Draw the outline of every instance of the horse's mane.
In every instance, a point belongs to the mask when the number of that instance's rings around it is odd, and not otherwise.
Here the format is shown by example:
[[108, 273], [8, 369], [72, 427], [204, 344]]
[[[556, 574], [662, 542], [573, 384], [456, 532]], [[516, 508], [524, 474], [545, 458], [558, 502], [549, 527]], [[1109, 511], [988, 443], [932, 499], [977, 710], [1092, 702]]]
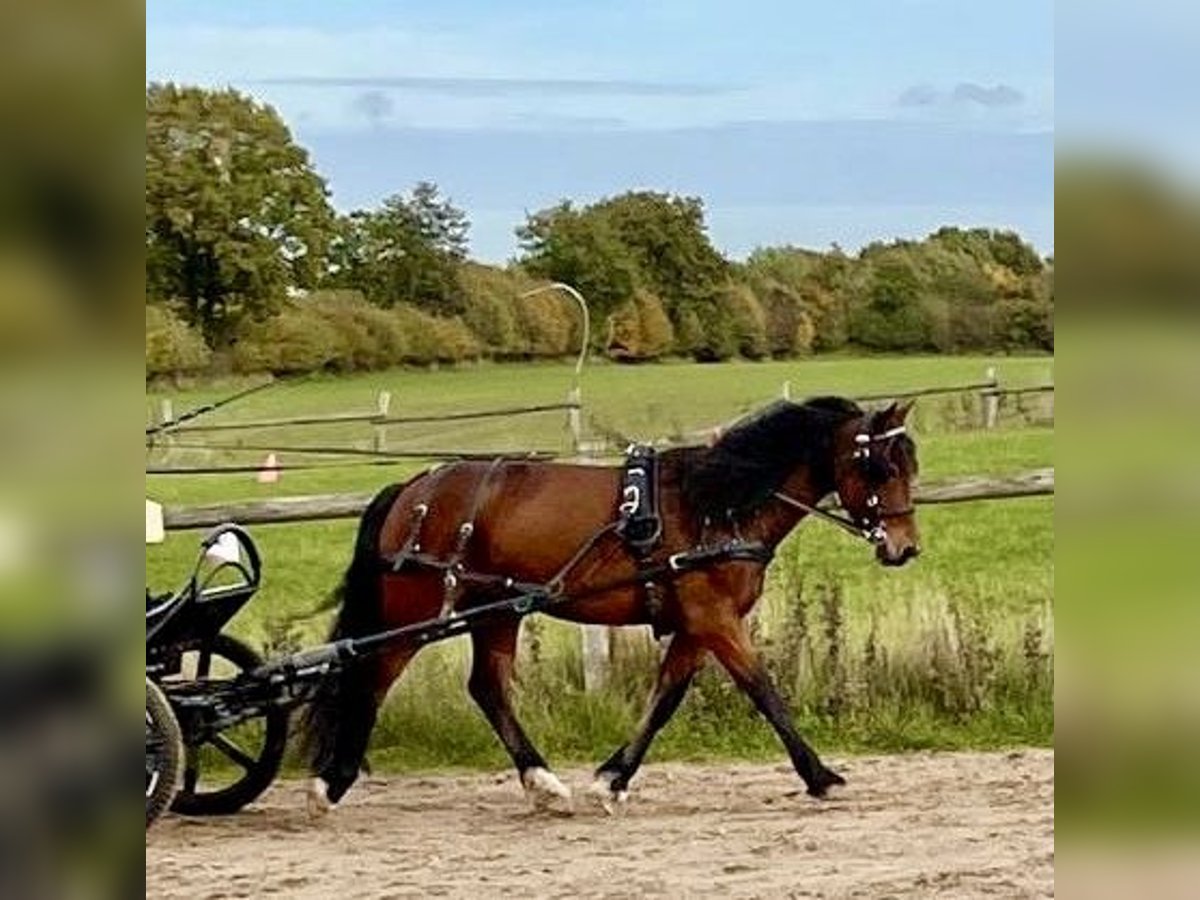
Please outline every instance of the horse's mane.
[[671, 451], [679, 467], [680, 484], [684, 502], [694, 515], [713, 518], [751, 513], [760, 508], [799, 466], [806, 465], [812, 469], [816, 483], [833, 486], [832, 460], [833, 440], [837, 430], [846, 421], [864, 414], [864, 410], [852, 401], [836, 397], [817, 397], [800, 404], [780, 400], [740, 420], [731, 427], [710, 447]]

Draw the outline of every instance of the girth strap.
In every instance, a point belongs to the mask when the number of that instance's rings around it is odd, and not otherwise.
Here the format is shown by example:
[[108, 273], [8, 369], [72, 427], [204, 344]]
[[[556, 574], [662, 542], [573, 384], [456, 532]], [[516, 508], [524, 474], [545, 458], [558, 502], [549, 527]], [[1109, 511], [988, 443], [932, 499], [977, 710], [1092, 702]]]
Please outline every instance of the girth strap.
[[736, 539], [716, 546], [702, 546], [670, 555], [665, 564], [665, 571], [675, 574], [681, 574], [701, 568], [714, 563], [742, 561], [768, 565], [773, 557], [773, 552], [762, 542]]

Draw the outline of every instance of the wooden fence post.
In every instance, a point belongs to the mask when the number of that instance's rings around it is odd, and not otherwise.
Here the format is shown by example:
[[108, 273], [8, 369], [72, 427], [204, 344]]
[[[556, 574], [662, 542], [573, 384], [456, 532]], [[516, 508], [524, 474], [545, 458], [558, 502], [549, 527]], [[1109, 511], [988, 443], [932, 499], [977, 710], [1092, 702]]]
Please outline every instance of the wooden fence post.
[[581, 632], [584, 688], [586, 692], [593, 692], [603, 687], [607, 680], [611, 655], [610, 638], [610, 630], [607, 626], [597, 625], [581, 625]]
[[[173, 457], [174, 443], [173, 432], [169, 429], [158, 433], [153, 438], [153, 443], [160, 451], [167, 453], [166, 459]], [[174, 416], [172, 399], [165, 397], [160, 400], [157, 425], [165, 425], [173, 420]]]
[[983, 428], [988, 429], [993, 429], [997, 423], [1000, 399], [999, 384], [995, 367], [987, 367], [985, 375], [986, 380], [990, 381], [992, 386], [981, 391], [981, 395], [983, 410]]
[[[387, 427], [385, 423], [380, 423], [375, 425], [373, 433], [373, 450], [382, 451], [386, 450], [387, 440]], [[377, 396], [377, 410], [380, 420], [388, 415], [391, 397], [390, 391], [380, 390]]]
[[572, 408], [568, 409], [567, 415], [568, 427], [571, 433], [572, 449], [575, 454], [579, 455], [581, 444], [581, 388], [577, 386], [569, 390], [567, 394], [567, 403], [572, 404]]

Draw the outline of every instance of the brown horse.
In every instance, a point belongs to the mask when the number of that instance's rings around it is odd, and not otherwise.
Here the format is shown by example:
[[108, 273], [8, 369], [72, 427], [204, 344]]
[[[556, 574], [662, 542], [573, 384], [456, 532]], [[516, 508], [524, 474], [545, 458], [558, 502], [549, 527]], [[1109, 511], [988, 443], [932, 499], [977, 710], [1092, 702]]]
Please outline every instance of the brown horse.
[[[803, 517], [815, 513], [872, 541], [879, 563], [899, 566], [920, 552], [910, 498], [910, 481], [916, 471], [915, 447], [903, 430], [908, 405], [870, 413], [842, 398], [818, 398], [799, 404], [779, 401], [728, 429], [712, 446], [667, 450], [659, 456], [661, 539], [649, 559], [639, 559], [616, 529], [622, 472], [614, 468], [513, 460], [459, 462], [435, 469], [380, 492], [363, 515], [352, 562], [345, 577], [334, 638], [362, 636], [492, 603], [530, 584], [549, 585], [557, 599], [545, 612], [562, 619], [609, 626], [649, 624], [671, 636], [646, 713], [632, 739], [600, 766], [590, 793], [607, 806], [622, 799], [654, 736], [668, 722], [709, 653], [714, 656], [777, 731], [810, 795], [821, 796], [844, 779], [825, 766], [797, 732], [749, 637], [744, 618], [760, 596], [769, 555]], [[359, 773], [379, 705], [418, 648], [401, 642], [347, 667], [323, 684], [307, 715], [306, 728], [314, 778], [308, 804], [314, 813], [327, 810], [342, 797]], [[510, 698], [520, 619], [515, 612], [472, 629], [473, 661], [468, 690], [503, 742], [535, 806], [570, 797], [518, 723]], [[815, 506], [833, 491], [850, 518], [837, 517]], [[715, 554], [706, 548], [737, 546], [762, 552]]]

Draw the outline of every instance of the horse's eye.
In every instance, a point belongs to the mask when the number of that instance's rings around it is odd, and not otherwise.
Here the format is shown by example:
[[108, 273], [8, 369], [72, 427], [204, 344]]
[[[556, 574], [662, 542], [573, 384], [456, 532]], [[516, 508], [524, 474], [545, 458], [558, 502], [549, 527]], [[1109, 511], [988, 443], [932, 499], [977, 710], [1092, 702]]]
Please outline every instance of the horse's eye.
[[877, 484], [881, 484], [887, 481], [892, 475], [892, 471], [893, 467], [891, 463], [877, 458], [872, 458], [869, 463], [866, 473], [869, 480]]

